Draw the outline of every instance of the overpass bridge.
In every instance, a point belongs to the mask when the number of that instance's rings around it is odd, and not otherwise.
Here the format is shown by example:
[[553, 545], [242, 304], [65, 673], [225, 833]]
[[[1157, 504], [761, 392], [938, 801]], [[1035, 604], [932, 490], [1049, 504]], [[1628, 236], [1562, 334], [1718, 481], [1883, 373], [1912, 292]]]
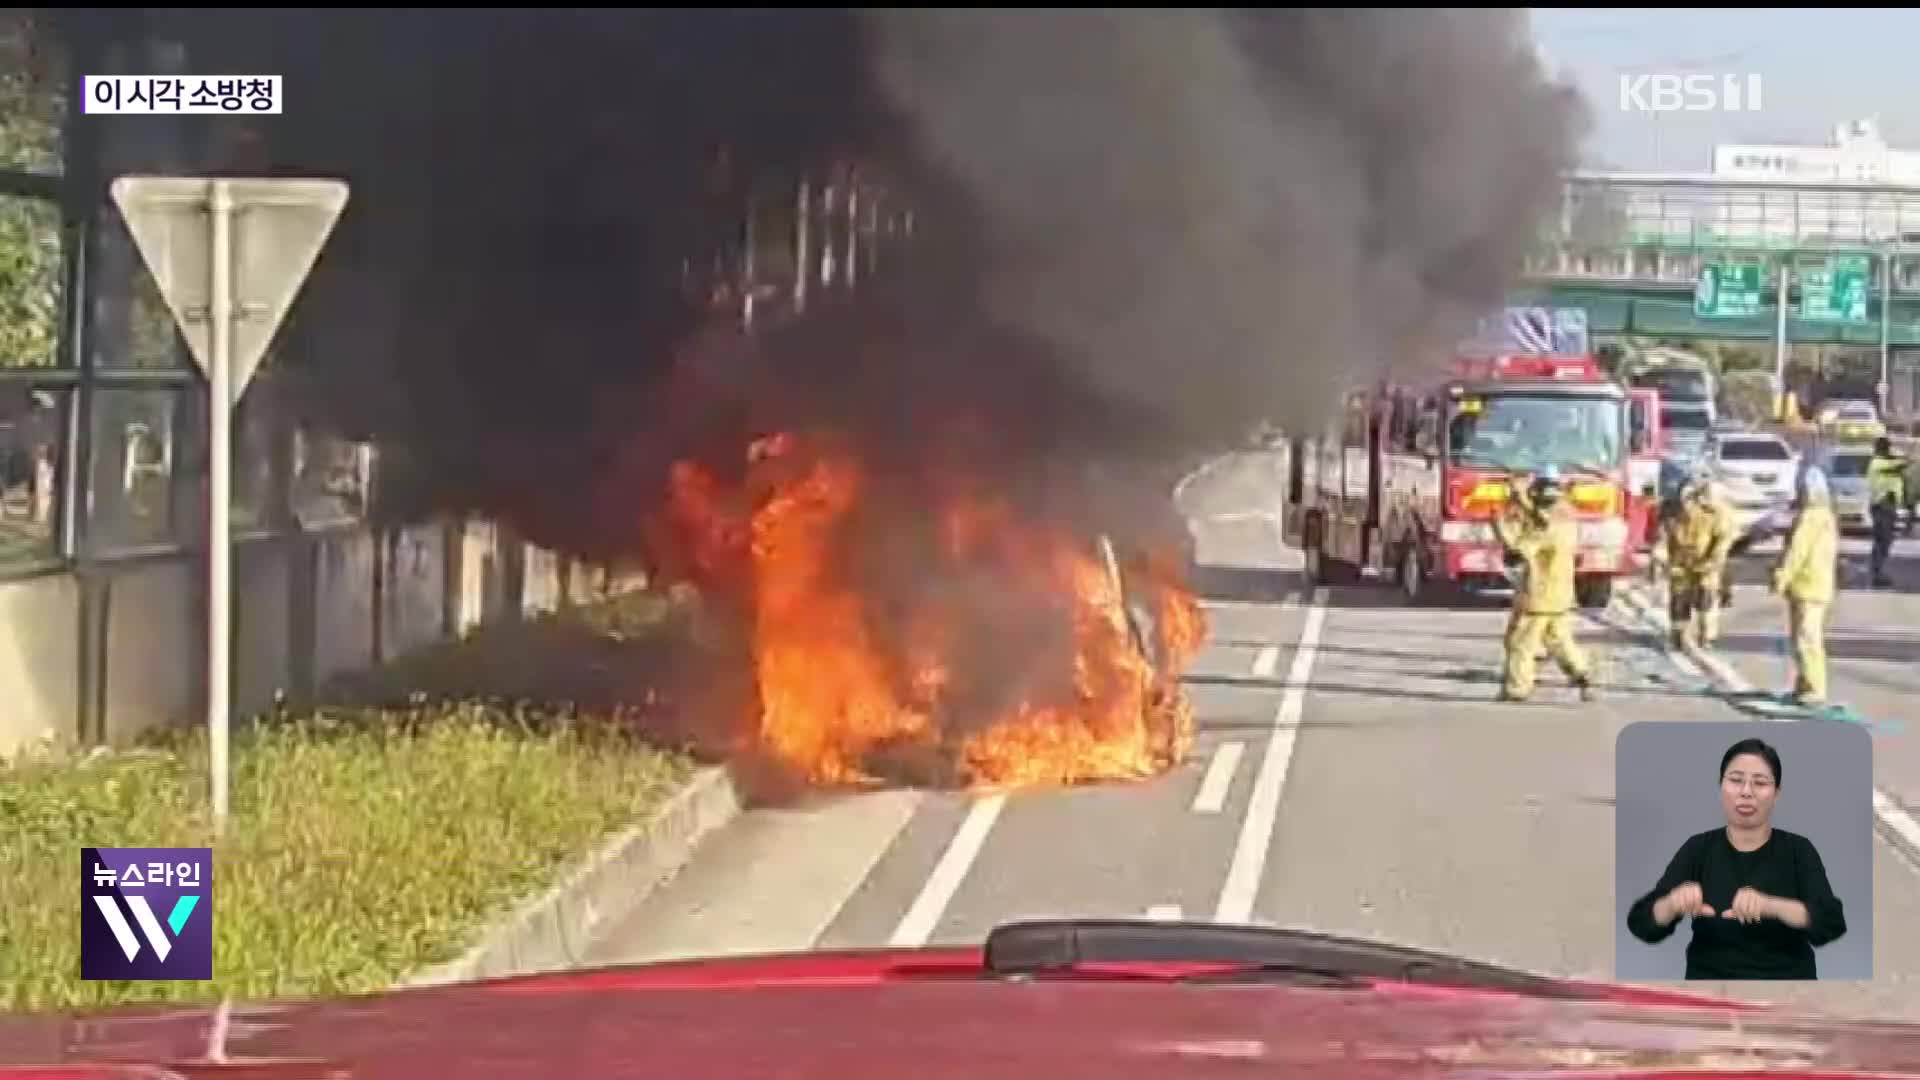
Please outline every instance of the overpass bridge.
[[[1799, 343], [1895, 348], [1920, 347], [1920, 187], [1844, 182], [1804, 183], [1727, 179], [1700, 175], [1580, 172], [1567, 177], [1558, 219], [1549, 223], [1529, 259], [1525, 282], [1511, 302], [1586, 308], [1591, 333], [1687, 336]], [[1865, 310], [1848, 319], [1801, 318], [1800, 305], [1807, 286], [1832, 257], [1855, 256], [1864, 266], [1868, 296]], [[1759, 303], [1740, 312], [1710, 318], [1695, 313], [1694, 292], [1704, 266], [1745, 262], [1758, 265]], [[1787, 316], [1782, 326], [1779, 308], [1782, 267], [1787, 268]]]

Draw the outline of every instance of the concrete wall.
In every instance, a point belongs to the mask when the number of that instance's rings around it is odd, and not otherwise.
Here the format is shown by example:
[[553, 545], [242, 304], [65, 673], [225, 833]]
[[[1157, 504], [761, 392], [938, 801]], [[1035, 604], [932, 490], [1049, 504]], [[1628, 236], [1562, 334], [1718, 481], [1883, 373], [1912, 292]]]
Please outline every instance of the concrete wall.
[[40, 738], [43, 734], [66, 735], [69, 719], [78, 712], [79, 616], [79, 583], [68, 574], [23, 580], [0, 587], [0, 751]]
[[285, 542], [260, 542], [241, 546], [236, 553], [234, 569], [234, 592], [244, 600], [235, 604], [233, 618], [234, 642], [231, 651], [235, 674], [232, 706], [236, 714], [254, 714], [270, 708], [277, 692], [290, 689], [293, 669], [289, 637], [293, 602], [290, 545]]
[[386, 539], [386, 572], [382, 589], [381, 659], [392, 659], [436, 642], [443, 636], [445, 625], [446, 580], [449, 569], [443, 529], [428, 527], [417, 527], [392, 533]]
[[529, 547], [526, 556], [524, 586], [525, 612], [530, 615], [552, 612], [562, 607], [562, 560], [552, 553]]
[[[143, 563], [114, 574], [105, 584], [107, 612], [104, 731], [109, 742], [118, 743], [153, 725], [183, 721], [195, 711], [195, 688], [202, 678], [203, 655], [197, 566], [185, 559]], [[45, 721], [70, 732], [76, 725], [48, 716]], [[236, 608], [244, 607], [250, 599], [236, 590]]]
[[[369, 667], [488, 621], [511, 619], [597, 598], [602, 584], [633, 587], [637, 578], [614, 578], [519, 543], [487, 522], [416, 526], [377, 537], [365, 529], [346, 529], [239, 543], [234, 561], [234, 711], [239, 717], [265, 710], [282, 690], [297, 699], [332, 676]], [[74, 573], [0, 582], [0, 757], [48, 734], [65, 741], [122, 743], [157, 725], [198, 722], [204, 711], [204, 560], [192, 554], [93, 568], [85, 588]], [[91, 596], [93, 622], [82, 616]]]
[[320, 684], [337, 674], [359, 670], [374, 663], [373, 581], [376, 544], [369, 533], [358, 531], [329, 533], [318, 540], [314, 552], [314, 593], [315, 625], [313, 675]]
[[457, 532], [459, 572], [456, 602], [457, 612], [453, 624], [455, 636], [464, 634], [491, 616], [498, 614], [501, 606], [499, 599], [501, 570], [499, 530], [489, 522], [469, 522]]

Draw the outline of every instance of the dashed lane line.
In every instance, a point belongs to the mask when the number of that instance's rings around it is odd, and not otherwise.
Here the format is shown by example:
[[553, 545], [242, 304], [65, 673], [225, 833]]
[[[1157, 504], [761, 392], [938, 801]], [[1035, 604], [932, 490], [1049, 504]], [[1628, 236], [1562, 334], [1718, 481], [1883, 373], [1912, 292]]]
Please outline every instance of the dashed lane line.
[[1007, 796], [1002, 792], [979, 799], [973, 803], [967, 815], [891, 938], [890, 944], [895, 947], [919, 947], [926, 944], [982, 848], [1006, 802]]
[[1264, 679], [1271, 678], [1275, 672], [1280, 655], [1279, 646], [1269, 645], [1261, 649], [1252, 662], [1251, 672], [1255, 677]]
[[1245, 748], [1243, 742], [1230, 741], [1221, 744], [1215, 752], [1192, 804], [1191, 811], [1201, 814], [1219, 814], [1223, 809]]
[[1269, 738], [1216, 911], [1216, 923], [1245, 923], [1250, 920], [1271, 845], [1281, 796], [1295, 747], [1307, 686], [1317, 654], [1326, 613], [1327, 588], [1315, 589]]

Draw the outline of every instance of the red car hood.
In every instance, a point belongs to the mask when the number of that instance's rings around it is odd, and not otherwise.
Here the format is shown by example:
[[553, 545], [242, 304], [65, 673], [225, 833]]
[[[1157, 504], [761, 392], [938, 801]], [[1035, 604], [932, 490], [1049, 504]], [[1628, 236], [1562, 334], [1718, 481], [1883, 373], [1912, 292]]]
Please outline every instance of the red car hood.
[[984, 979], [980, 950], [922, 950], [723, 960], [570, 973], [289, 1005], [121, 1010], [102, 1015], [0, 1018], [0, 1080], [30, 1077], [257, 1077], [267, 1080], [398, 1077], [823, 1077], [839, 1080], [866, 1077], [1217, 1077], [1311, 1075], [1318, 1077], [1503, 1076], [1880, 1076], [1920, 1076], [1920, 1028], [1808, 1020], [1754, 1006], [1624, 987], [1596, 987], [1585, 1001], [1376, 981], [1363, 988], [1171, 984], [1168, 975], [1204, 969], [1192, 964], [1129, 964], [1030, 981]]

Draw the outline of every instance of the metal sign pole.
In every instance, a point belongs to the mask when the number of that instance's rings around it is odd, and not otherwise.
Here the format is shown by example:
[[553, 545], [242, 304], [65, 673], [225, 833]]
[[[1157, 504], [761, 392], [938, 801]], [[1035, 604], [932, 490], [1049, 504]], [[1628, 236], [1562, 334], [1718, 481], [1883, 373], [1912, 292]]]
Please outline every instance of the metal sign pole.
[[226, 829], [230, 801], [229, 734], [232, 681], [232, 577], [231, 514], [233, 410], [346, 204], [349, 186], [338, 180], [277, 178], [126, 176], [112, 181], [111, 194], [193, 357], [207, 376], [209, 453], [206, 693], [212, 826], [216, 835]]
[[1789, 280], [1792, 264], [1792, 255], [1784, 255], [1780, 260], [1778, 273], [1775, 384], [1775, 395], [1776, 419], [1783, 420], [1787, 418], [1786, 406], [1788, 395], [1785, 374], [1787, 354], [1787, 323]]
[[216, 836], [224, 831], [229, 808], [229, 735], [231, 559], [230, 526], [232, 378], [232, 233], [233, 199], [228, 183], [215, 179], [210, 187], [211, 240], [210, 342], [207, 370], [209, 388], [209, 575], [207, 699], [213, 819]]
[[1890, 248], [1882, 251], [1882, 284], [1880, 340], [1880, 373], [1878, 383], [1878, 405], [1881, 417], [1884, 422], [1890, 399], [1890, 326], [1891, 304], [1891, 277], [1893, 270], [1892, 252]]

